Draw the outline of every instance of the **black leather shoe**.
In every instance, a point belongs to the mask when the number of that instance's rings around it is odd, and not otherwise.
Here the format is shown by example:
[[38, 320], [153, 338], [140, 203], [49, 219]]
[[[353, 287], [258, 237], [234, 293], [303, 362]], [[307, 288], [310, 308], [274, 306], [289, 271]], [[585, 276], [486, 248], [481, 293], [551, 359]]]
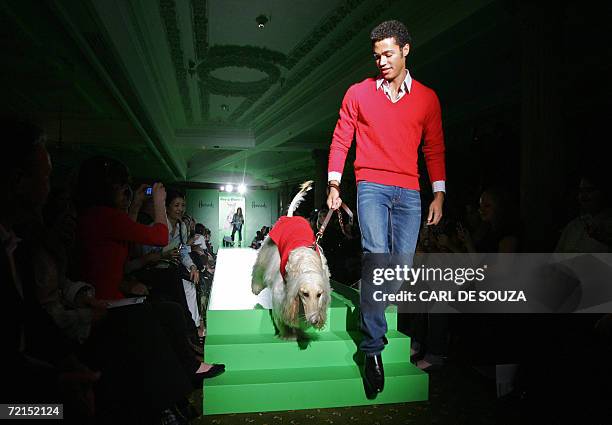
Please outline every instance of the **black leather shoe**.
[[364, 371], [364, 375], [365, 381], [369, 388], [372, 392], [379, 393], [383, 391], [384, 387], [384, 370], [383, 365], [382, 358], [381, 354], [372, 356], [366, 355], [365, 360]]

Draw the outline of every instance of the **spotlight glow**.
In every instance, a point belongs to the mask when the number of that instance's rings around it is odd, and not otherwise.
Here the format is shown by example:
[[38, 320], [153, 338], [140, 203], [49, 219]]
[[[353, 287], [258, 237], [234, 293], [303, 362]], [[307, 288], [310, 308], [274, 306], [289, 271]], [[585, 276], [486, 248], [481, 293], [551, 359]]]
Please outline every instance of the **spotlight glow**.
[[225, 191], [225, 186], [220, 186], [220, 191]]
[[246, 193], [247, 189], [246, 185], [243, 183], [239, 185], [237, 190], [238, 190], [239, 193], [242, 194]]
[[233, 186], [232, 184], [228, 184], [227, 186], [226, 184], [226, 191], [229, 192], [233, 192], [234, 187]]

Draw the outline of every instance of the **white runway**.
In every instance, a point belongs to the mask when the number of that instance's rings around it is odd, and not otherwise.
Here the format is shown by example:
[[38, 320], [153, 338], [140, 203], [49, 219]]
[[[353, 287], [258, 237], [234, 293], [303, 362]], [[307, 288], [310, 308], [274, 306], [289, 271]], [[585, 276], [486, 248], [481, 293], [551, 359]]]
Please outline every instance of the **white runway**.
[[218, 252], [213, 283], [208, 310], [249, 310], [255, 308], [258, 304], [265, 308], [271, 308], [271, 301], [267, 287], [257, 296], [251, 293], [251, 271], [256, 259], [257, 250], [249, 248], [221, 248]]

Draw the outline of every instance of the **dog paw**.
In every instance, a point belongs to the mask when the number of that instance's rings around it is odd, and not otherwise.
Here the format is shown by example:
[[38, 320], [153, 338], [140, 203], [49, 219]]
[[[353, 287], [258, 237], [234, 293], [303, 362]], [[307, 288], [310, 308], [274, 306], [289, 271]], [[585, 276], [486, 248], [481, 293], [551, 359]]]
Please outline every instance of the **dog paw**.
[[297, 339], [297, 334], [295, 333], [290, 333], [288, 334], [280, 334], [278, 335], [279, 339], [286, 341], [296, 341]]
[[296, 329], [286, 325], [285, 323], [279, 323], [277, 320], [276, 325], [278, 331], [277, 335], [279, 339], [287, 341], [295, 341], [298, 337], [298, 333]]

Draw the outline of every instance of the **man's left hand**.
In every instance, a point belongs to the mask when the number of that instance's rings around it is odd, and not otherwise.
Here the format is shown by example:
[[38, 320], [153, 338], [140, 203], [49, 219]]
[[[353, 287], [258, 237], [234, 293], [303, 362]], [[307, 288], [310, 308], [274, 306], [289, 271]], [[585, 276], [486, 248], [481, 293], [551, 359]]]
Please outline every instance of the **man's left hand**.
[[442, 216], [444, 197], [444, 192], [435, 192], [434, 199], [431, 203], [429, 208], [429, 212], [427, 220], [427, 225], [434, 225], [438, 224]]

